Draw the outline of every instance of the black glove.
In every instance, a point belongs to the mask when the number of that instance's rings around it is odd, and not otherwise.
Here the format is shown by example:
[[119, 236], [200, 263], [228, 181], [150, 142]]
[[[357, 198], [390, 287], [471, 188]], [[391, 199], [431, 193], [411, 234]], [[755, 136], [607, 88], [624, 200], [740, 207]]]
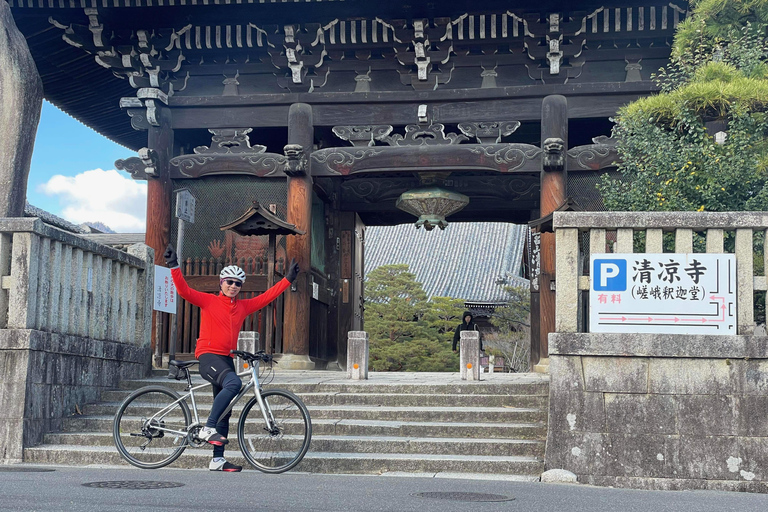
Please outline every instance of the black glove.
[[289, 282], [293, 283], [299, 273], [300, 269], [299, 268], [299, 264], [295, 261], [296, 260], [292, 258], [287, 268], [286, 278]]
[[168, 244], [167, 248], [163, 254], [168, 267], [170, 268], [174, 268], [179, 266], [177, 253], [171, 244]]

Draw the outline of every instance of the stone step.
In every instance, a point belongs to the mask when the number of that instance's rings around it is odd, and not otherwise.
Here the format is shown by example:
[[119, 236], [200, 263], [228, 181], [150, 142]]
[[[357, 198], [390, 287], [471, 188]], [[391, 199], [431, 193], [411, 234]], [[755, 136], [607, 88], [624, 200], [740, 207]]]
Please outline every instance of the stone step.
[[[409, 393], [358, 393], [324, 392], [322, 393], [297, 393], [307, 406], [344, 405], [400, 406], [449, 407], [510, 407], [540, 408], [546, 410], [548, 401], [548, 395], [537, 395], [477, 394], [467, 395], [445, 394]], [[124, 389], [104, 392], [101, 397], [104, 401], [120, 403], [130, 394], [131, 390]], [[211, 403], [213, 399], [211, 394], [207, 389], [195, 393], [195, 399], [200, 404]], [[183, 389], [177, 389], [180, 394]]]
[[[545, 440], [546, 436], [546, 424], [541, 422], [503, 423], [402, 421], [336, 419], [320, 419], [312, 419], [313, 432], [318, 435], [388, 436], [478, 438]], [[104, 416], [74, 416], [66, 418], [62, 423], [64, 432], [111, 432], [113, 421], [113, 415]], [[174, 418], [167, 419], [169, 425], [173, 422]], [[135, 424], [139, 424], [138, 416]], [[236, 424], [232, 422], [232, 429]]]
[[[543, 441], [506, 439], [466, 439], [414, 437], [354, 436], [339, 436], [313, 435], [310, 450], [314, 452], [367, 453], [433, 454], [454, 454], [491, 456], [505, 455], [526, 456], [543, 458], [545, 445]], [[45, 435], [45, 444], [52, 445], [114, 447], [113, 437], [111, 433], [101, 432], [91, 433], [54, 433]], [[236, 435], [232, 435], [227, 450], [240, 450]], [[296, 438], [297, 444], [300, 439]]]
[[[308, 406], [311, 418], [316, 419], [324, 418], [381, 420], [424, 421], [455, 421], [462, 422], [481, 421], [485, 423], [510, 422], [546, 422], [546, 411], [542, 409], [510, 407], [398, 407], [387, 406], [381, 407], [347, 405], [334, 405], [332, 406]], [[82, 409], [83, 414], [100, 416], [114, 414], [117, 410], [120, 404], [103, 402], [84, 405]], [[210, 413], [211, 403], [198, 403], [198, 414], [206, 419]], [[154, 414], [158, 408], [149, 406], [145, 408], [132, 407], [132, 414]], [[239, 417], [243, 405], [237, 405], [233, 410], [233, 417]]]
[[[377, 383], [369, 381], [308, 382], [299, 382], [281, 381], [277, 378], [268, 384], [263, 385], [264, 389], [276, 388], [285, 389], [298, 394], [309, 393], [355, 393], [359, 392], [381, 394], [437, 394], [460, 395], [513, 395], [548, 396], [548, 383], [537, 380], [525, 380], [522, 376], [520, 382], [513, 382], [495, 383], [487, 381], [460, 381], [460, 383], [440, 384]], [[147, 385], [162, 385], [173, 389], [179, 392], [183, 391], [187, 385], [186, 381], [178, 381], [171, 379], [146, 378], [120, 382], [122, 389], [134, 390]], [[196, 375], [193, 379], [193, 386], [206, 384], [202, 378]]]
[[[380, 474], [392, 472], [423, 473], [438, 473], [442, 472], [461, 473], [518, 475], [533, 478], [544, 470], [543, 460], [537, 457], [421, 454], [375, 453], [343, 453], [310, 451], [293, 471], [335, 474]], [[24, 450], [25, 463], [87, 465], [100, 464], [127, 466], [114, 447], [85, 447], [48, 444]], [[181, 457], [169, 466], [176, 468], [197, 468], [206, 467], [211, 457], [210, 448], [188, 448]], [[238, 451], [229, 451], [224, 455], [233, 463], [243, 465], [246, 469], [250, 467]]]

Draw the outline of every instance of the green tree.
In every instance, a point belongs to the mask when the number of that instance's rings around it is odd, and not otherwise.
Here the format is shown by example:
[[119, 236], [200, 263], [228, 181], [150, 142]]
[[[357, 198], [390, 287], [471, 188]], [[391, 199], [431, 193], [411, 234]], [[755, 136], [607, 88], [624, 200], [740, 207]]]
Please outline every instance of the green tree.
[[[768, 19], [768, 0], [703, 0], [692, 3], [692, 14], [681, 26], [676, 35], [670, 64], [654, 77], [663, 91], [656, 95], [638, 100], [622, 108], [615, 119], [614, 136], [618, 141], [620, 179], [610, 179], [606, 174], [598, 187], [608, 209], [643, 211], [731, 211], [768, 209], [768, 64], [768, 43], [765, 36]], [[727, 134], [724, 142], [718, 144], [707, 130], [707, 122], [720, 121]]]
[[446, 314], [443, 310], [444, 302], [438, 301], [442, 306], [434, 312], [421, 284], [415, 280], [415, 275], [409, 272], [406, 264], [380, 266], [367, 274], [365, 290], [365, 324], [370, 340], [370, 357], [369, 368], [374, 371], [458, 371], [458, 358], [452, 353], [450, 345], [440, 339], [439, 319]]
[[[622, 177], [613, 180], [604, 174], [598, 187], [608, 210], [652, 211], [768, 211], [768, 9], [768, 0], [695, 0], [690, 2], [691, 14], [680, 26], [675, 36], [670, 63], [654, 77], [662, 92], [629, 104], [620, 110], [615, 120], [614, 135], [621, 160], [618, 167]], [[706, 126], [717, 121], [727, 134], [726, 140], [716, 142]], [[756, 320], [765, 323], [765, 296], [761, 294], [756, 299]], [[762, 240], [758, 240], [755, 272], [762, 273]], [[704, 241], [696, 235], [693, 242], [699, 247]], [[732, 247], [733, 239], [726, 237], [726, 247]]]
[[447, 297], [432, 297], [430, 301], [430, 306], [425, 316], [428, 328], [437, 334], [438, 338], [442, 341], [450, 345], [453, 339], [455, 329], [462, 320], [461, 316], [465, 308], [464, 300]]

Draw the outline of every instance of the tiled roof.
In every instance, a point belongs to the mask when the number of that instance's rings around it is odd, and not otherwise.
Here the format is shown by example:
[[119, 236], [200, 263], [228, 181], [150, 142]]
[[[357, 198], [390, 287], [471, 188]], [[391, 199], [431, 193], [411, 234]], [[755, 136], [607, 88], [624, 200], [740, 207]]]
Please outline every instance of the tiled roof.
[[[522, 258], [528, 231], [528, 226], [500, 223], [452, 223], [443, 231], [436, 229], [430, 232], [414, 228], [413, 224], [393, 226], [370, 226], [365, 229], [365, 274], [380, 266], [392, 264], [408, 264], [410, 270], [422, 284], [428, 296], [446, 296], [478, 303], [496, 303], [505, 301], [505, 295], [502, 289], [503, 284], [528, 286], [528, 280], [521, 277]], [[502, 279], [507, 282], [498, 284]]]

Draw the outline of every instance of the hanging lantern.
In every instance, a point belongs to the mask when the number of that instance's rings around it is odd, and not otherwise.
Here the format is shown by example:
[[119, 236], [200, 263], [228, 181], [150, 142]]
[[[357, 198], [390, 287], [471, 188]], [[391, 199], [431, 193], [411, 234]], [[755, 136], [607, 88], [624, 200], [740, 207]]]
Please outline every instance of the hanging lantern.
[[401, 194], [396, 203], [396, 207], [420, 218], [415, 224], [418, 229], [423, 225], [426, 230], [431, 231], [436, 226], [443, 230], [448, 224], [445, 218], [464, 208], [469, 202], [469, 198], [462, 194], [435, 187], [428, 187], [410, 190]]

